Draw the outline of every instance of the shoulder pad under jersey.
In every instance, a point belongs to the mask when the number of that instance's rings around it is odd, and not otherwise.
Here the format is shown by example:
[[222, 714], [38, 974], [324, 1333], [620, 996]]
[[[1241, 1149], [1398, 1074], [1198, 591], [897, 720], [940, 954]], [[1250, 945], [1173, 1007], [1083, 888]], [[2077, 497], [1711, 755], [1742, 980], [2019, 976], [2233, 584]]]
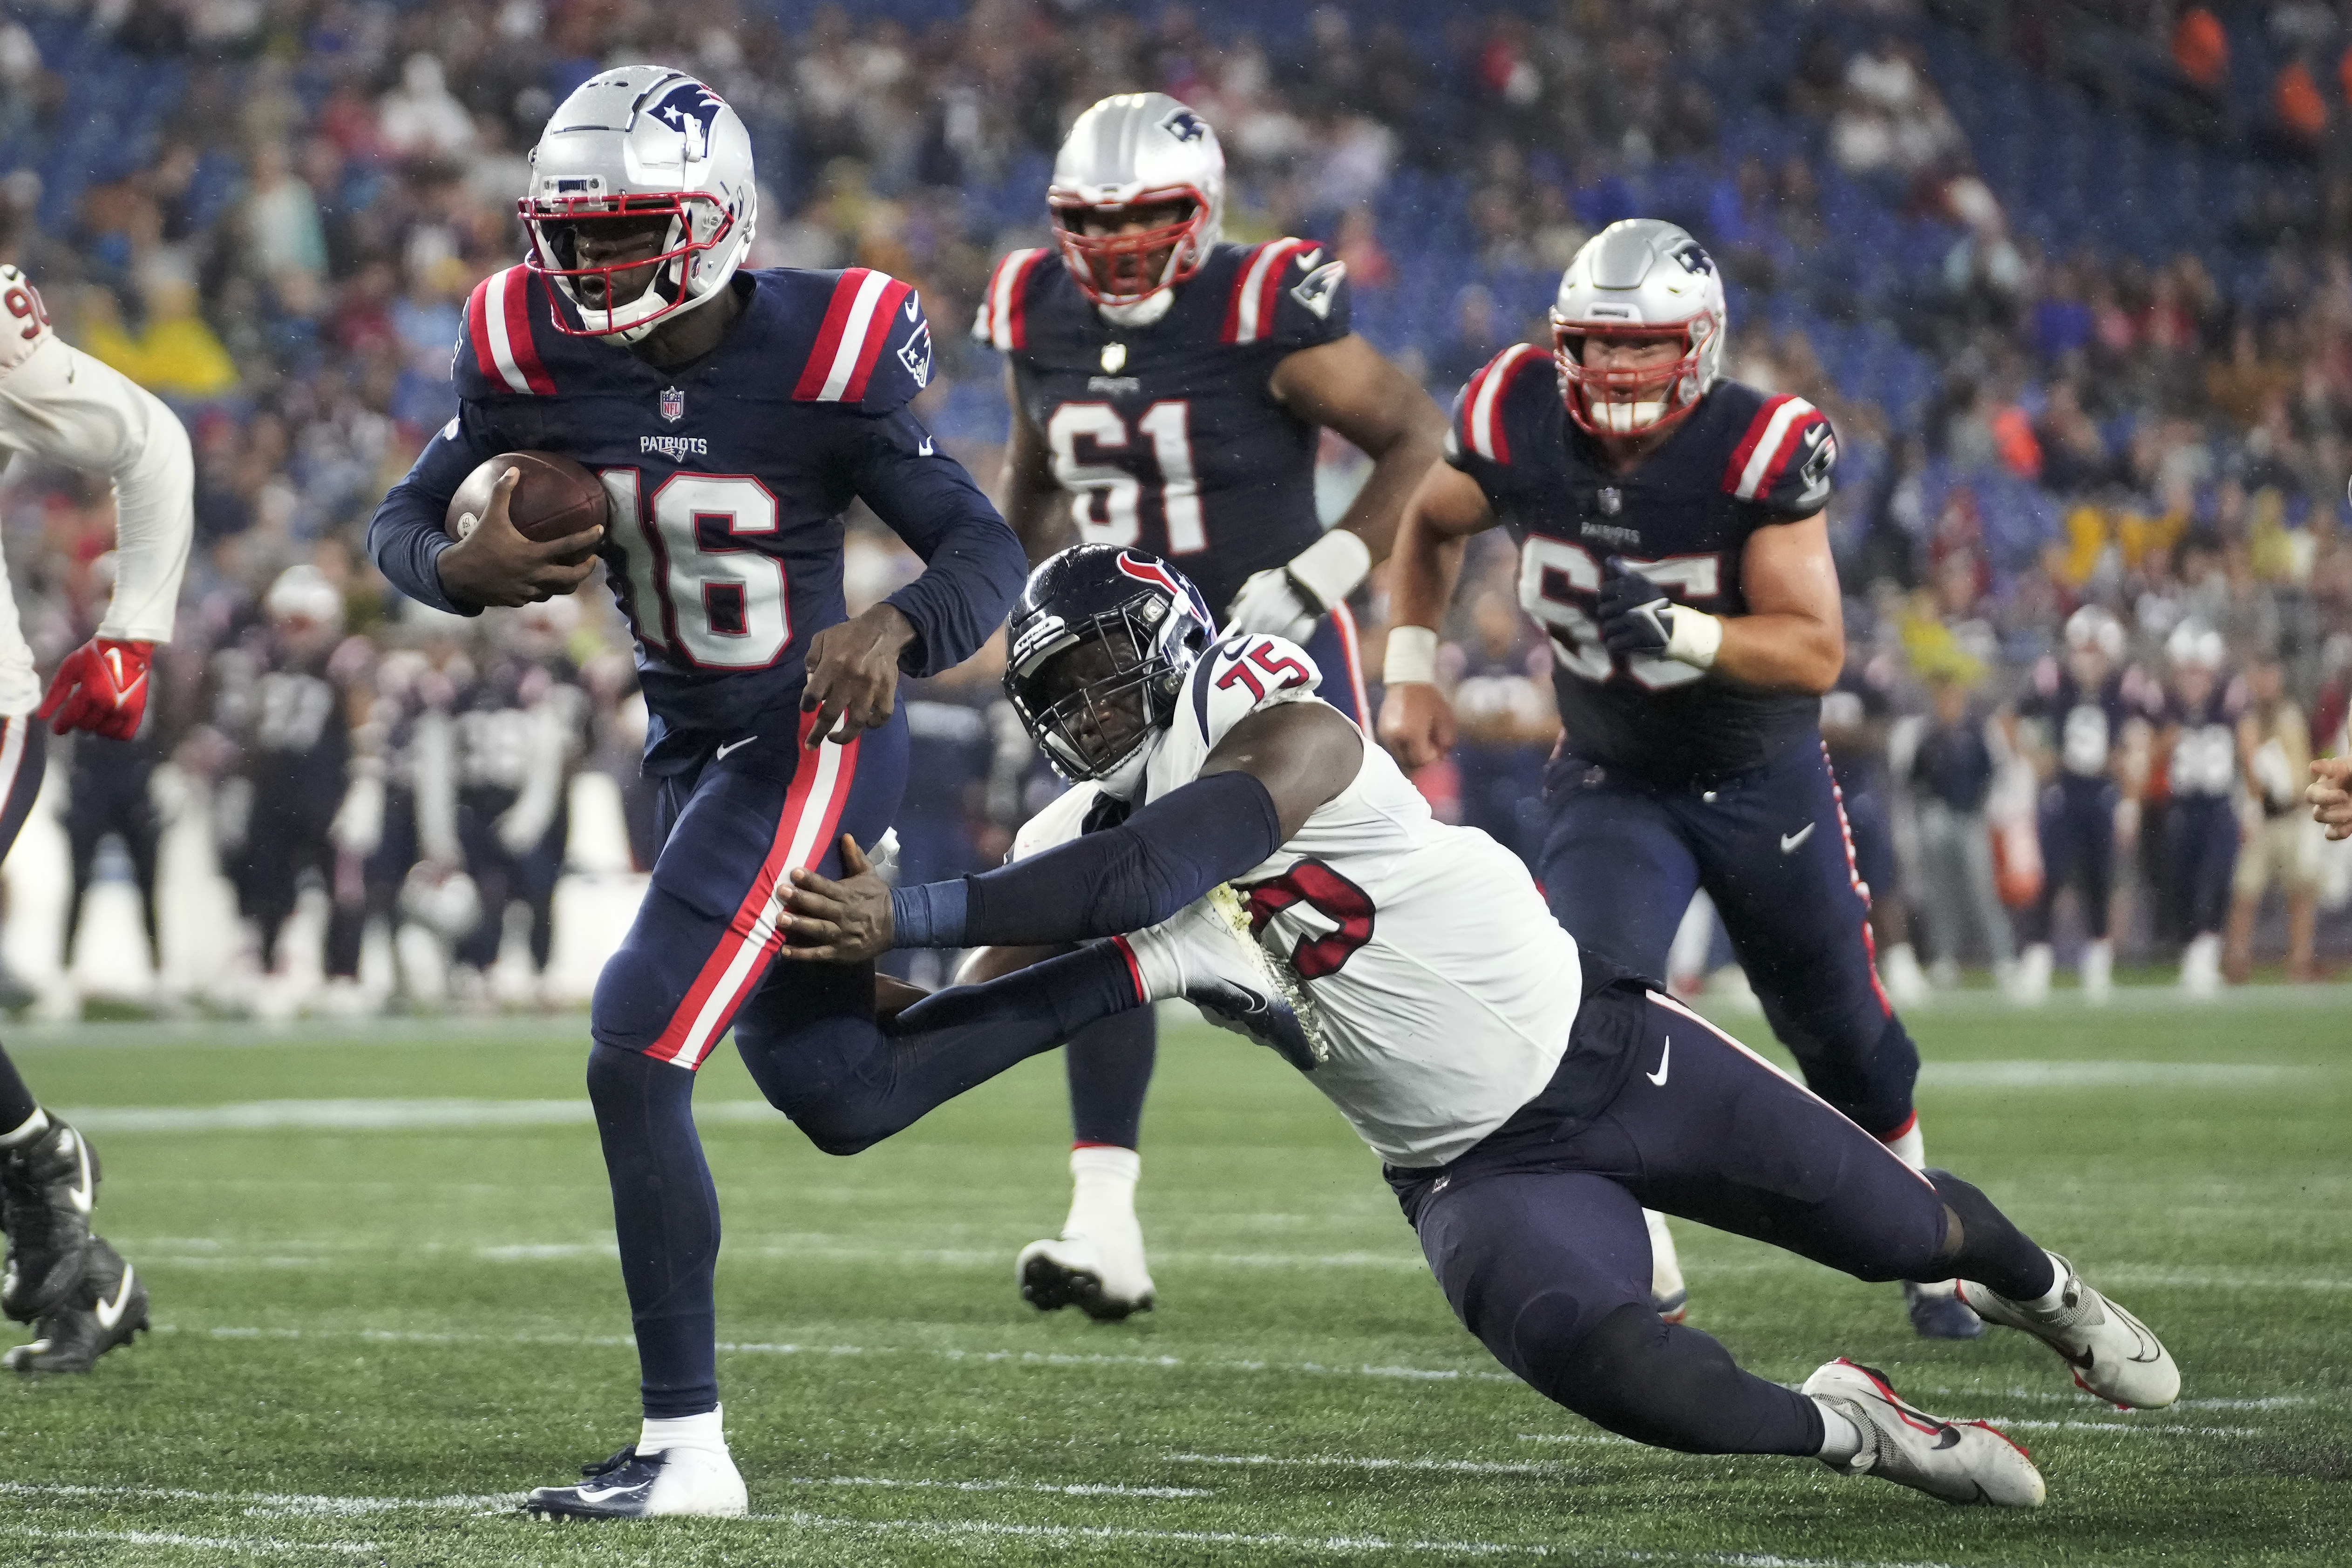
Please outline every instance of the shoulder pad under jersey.
[[1444, 446], [1446, 459], [1455, 466], [1467, 468], [1474, 460], [1507, 467], [1511, 462], [1511, 405], [1514, 384], [1545, 384], [1541, 376], [1529, 382], [1530, 368], [1549, 363], [1549, 356], [1534, 345], [1520, 342], [1502, 350], [1472, 376], [1455, 398]]
[[773, 276], [794, 294], [790, 302], [793, 328], [814, 328], [792, 394], [797, 402], [831, 402], [853, 404], [868, 413], [885, 413], [904, 405], [929, 384], [934, 365], [930, 327], [913, 287], [877, 270], [855, 267], [837, 272], [780, 273]]
[[1221, 334], [1222, 341], [1237, 344], [1269, 343], [1294, 349], [1318, 345], [1348, 335], [1351, 328], [1352, 301], [1344, 265], [1318, 242], [1287, 237], [1268, 241], [1242, 252], [1229, 283]]
[[1721, 488], [1739, 500], [1751, 502], [1778, 517], [1806, 517], [1820, 510], [1832, 492], [1837, 443], [1827, 420], [1810, 402], [1791, 394], [1763, 395], [1739, 383], [1726, 382], [1710, 392], [1710, 397], [1732, 397], [1755, 405], [1724, 469]]
[[1303, 649], [1283, 638], [1234, 632], [1204, 651], [1188, 679], [1168, 736], [1150, 761], [1142, 800], [1156, 800], [1194, 779], [1211, 753], [1234, 727], [1254, 711], [1291, 702], [1314, 699], [1321, 679], [1319, 668]]
[[1028, 348], [1028, 304], [1039, 284], [1062, 265], [1050, 246], [1014, 250], [1000, 259], [992, 269], [970, 330], [973, 340], [1002, 351], [1019, 351]]

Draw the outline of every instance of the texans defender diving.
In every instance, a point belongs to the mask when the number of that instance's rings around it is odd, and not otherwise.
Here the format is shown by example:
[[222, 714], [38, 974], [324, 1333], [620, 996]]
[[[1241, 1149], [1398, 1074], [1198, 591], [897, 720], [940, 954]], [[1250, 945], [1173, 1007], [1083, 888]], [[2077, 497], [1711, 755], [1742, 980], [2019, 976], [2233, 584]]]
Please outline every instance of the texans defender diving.
[[[1369, 723], [1355, 624], [1346, 599], [1389, 551], [1405, 499], [1441, 451], [1445, 418], [1423, 389], [1353, 330], [1346, 266], [1312, 241], [1284, 237], [1247, 246], [1222, 242], [1225, 166], [1215, 129], [1192, 109], [1162, 92], [1107, 97], [1078, 116], [1058, 152], [1045, 197], [1057, 247], [1015, 250], [999, 261], [973, 324], [974, 339], [1005, 354], [1005, 392], [1014, 417], [1002, 482], [1004, 514], [1034, 561], [1076, 540], [1138, 547], [1172, 560], [1233, 626], [1299, 642], [1332, 676], [1328, 698], [1349, 717]], [[1149, 1010], [1124, 1014], [1071, 1041], [1065, 1055], [1072, 1111], [1074, 1197], [1062, 1234], [1023, 1249], [1015, 1271], [1024, 1297], [1043, 1310], [1075, 1303], [1095, 1317], [1114, 1320], [1151, 1306], [1154, 1291], [1134, 1210], [1141, 1113], [1157, 1041]], [[1373, 460], [1361, 489], [1328, 532], [1321, 528], [1316, 500], [1316, 450], [1327, 427]]]
[[[1773, 1030], [1827, 1102], [1919, 1167], [1925, 1158], [1913, 1097], [1919, 1056], [1875, 975], [1863, 883], [1817, 720], [1843, 663], [1843, 604], [1822, 510], [1833, 487], [1835, 437], [1812, 404], [1721, 379], [1727, 326], [1724, 289], [1711, 259], [1685, 231], [1654, 219], [1613, 223], [1582, 247], [1563, 274], [1552, 314], [1553, 353], [1519, 343], [1497, 355], [1462, 390], [1445, 453], [1407, 507], [1391, 570], [1391, 615], [1380, 735], [1408, 768], [1430, 763], [1452, 745], [1453, 716], [1433, 683], [1436, 638], [1469, 536], [1504, 525], [1519, 547], [1521, 607], [1549, 633], [1563, 739], [1544, 777], [1549, 823], [1539, 867], [1550, 910], [1580, 941], [1649, 975], [1663, 977], [1675, 931], [1697, 888], [1710, 894]], [[1983, 1331], [1947, 1282], [1906, 1285], [1913, 1325], [1929, 1337], [1971, 1338]], [[1681, 1294], [1664, 1226], [1656, 1235], [1662, 1306]]]
[[[59, 736], [72, 729], [127, 741], [140, 732], [150, 695], [152, 649], [170, 639], [194, 531], [193, 463], [186, 432], [167, 406], [117, 371], [58, 339], [37, 290], [14, 266], [0, 266], [0, 466], [16, 452], [59, 467], [106, 473], [113, 482], [117, 523], [115, 585], [108, 612], [90, 639], [64, 658], [43, 698], [32, 654], [0, 570], [0, 857], [5, 857], [35, 805], [45, 774], [42, 719]], [[5, 1365], [24, 1374], [78, 1373], [148, 1325], [148, 1294], [131, 1266], [89, 1227], [100, 1176], [98, 1158], [76, 1130], [39, 1107], [6, 1054], [0, 1050], [0, 1227], [7, 1235], [0, 1307], [9, 1318], [37, 1325], [34, 1340], [5, 1352]]]
[[[761, 1092], [804, 1127], [855, 1112], [875, 1082], [864, 1061], [803, 1028], [844, 1009], [871, 1011], [872, 977], [851, 969], [773, 971], [775, 894], [786, 871], [826, 862], [837, 833], [879, 836], [899, 801], [908, 742], [893, 695], [898, 673], [932, 674], [966, 659], [999, 625], [1024, 570], [1018, 542], [959, 465], [940, 455], [907, 404], [930, 376], [931, 331], [911, 288], [878, 272], [738, 271], [753, 236], [756, 198], [749, 137], [736, 113], [698, 79], [635, 65], [600, 73], [560, 105], [537, 147], [522, 210], [530, 257], [476, 288], [456, 359], [461, 408], [375, 515], [370, 548], [388, 579], [416, 600], [462, 614], [571, 591], [600, 559], [632, 629], [651, 720], [644, 765], [660, 782], [661, 850], [635, 924], [602, 974], [593, 1002], [588, 1084], [603, 1142], [643, 1379], [641, 1437], [582, 1486], [541, 1488], [533, 1511], [583, 1517], [741, 1513], [746, 1494], [723, 1437], [715, 1367], [712, 1276], [719, 1233], [716, 1196], [689, 1110], [694, 1071], [729, 1029]], [[534, 543], [509, 517], [509, 476], [459, 544], [444, 533], [445, 508], [475, 466], [505, 451], [548, 451], [596, 471], [609, 497], [609, 527]], [[928, 563], [922, 576], [853, 620], [843, 605], [842, 514], [861, 498]]]
[[1098, 545], [1065, 551], [1034, 572], [1013, 617], [1006, 687], [1032, 736], [1083, 783], [1035, 821], [1028, 854], [985, 874], [892, 890], [876, 877], [794, 873], [788, 959], [866, 960], [892, 946], [984, 946], [977, 967], [1003, 977], [929, 997], [873, 1029], [909, 1092], [987, 1076], [1090, 1018], [1180, 996], [1283, 1054], [1329, 1097], [1377, 1154], [1453, 1309], [1506, 1366], [1542, 1393], [1617, 1434], [1681, 1451], [1807, 1456], [1958, 1501], [2035, 1506], [2044, 1484], [2025, 1453], [1990, 1427], [1929, 1416], [1899, 1401], [1883, 1375], [1840, 1358], [1794, 1391], [1746, 1373], [1706, 1333], [1664, 1322], [1653, 1308], [1644, 1205], [1760, 1239], [1868, 1280], [1960, 1278], [1976, 1311], [2046, 1342], [2099, 1398], [2150, 1408], [2178, 1396], [2178, 1369], [2147, 1329], [2019, 1231], [1979, 1190], [1945, 1172], [1915, 1172], [1876, 1139], [1668, 996], [1578, 947], [1513, 855], [1476, 831], [1441, 825], [1391, 758], [1314, 692], [1320, 674], [1295, 643], [1242, 632], [1218, 640], [1196, 590], [1156, 558]]

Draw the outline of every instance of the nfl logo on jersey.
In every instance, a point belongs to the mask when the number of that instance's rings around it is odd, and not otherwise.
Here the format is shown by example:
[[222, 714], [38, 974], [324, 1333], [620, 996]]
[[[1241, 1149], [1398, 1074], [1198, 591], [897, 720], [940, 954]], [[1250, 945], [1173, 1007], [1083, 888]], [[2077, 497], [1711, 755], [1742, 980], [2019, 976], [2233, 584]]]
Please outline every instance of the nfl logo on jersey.
[[681, 389], [674, 386], [663, 390], [659, 395], [659, 415], [666, 422], [674, 423], [682, 420], [684, 412], [684, 395]]

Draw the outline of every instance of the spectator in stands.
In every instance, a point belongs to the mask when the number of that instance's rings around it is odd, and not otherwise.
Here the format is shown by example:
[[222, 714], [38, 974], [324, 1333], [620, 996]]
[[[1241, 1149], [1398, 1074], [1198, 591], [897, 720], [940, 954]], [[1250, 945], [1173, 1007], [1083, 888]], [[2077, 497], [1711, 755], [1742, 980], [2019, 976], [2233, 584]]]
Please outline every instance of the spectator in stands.
[[2005, 982], [2014, 965], [2016, 950], [2012, 925], [1996, 888], [1986, 808], [1996, 770], [1986, 716], [1974, 706], [1971, 690], [1984, 677], [1983, 666], [1964, 653], [1952, 653], [1927, 673], [1933, 713], [1913, 755], [1908, 781], [1916, 797], [1922, 887], [1913, 903], [1932, 952], [1931, 976], [1938, 986], [1948, 988], [1958, 980], [1961, 956], [1972, 937]]
[[2302, 709], [2286, 692], [2284, 664], [2274, 654], [2264, 653], [2250, 663], [2246, 678], [2250, 705], [2237, 726], [2237, 755], [2251, 810], [2244, 842], [2236, 864], [2223, 961], [2225, 977], [2241, 984], [2252, 975], [2253, 930], [2264, 894], [2275, 884], [2284, 894], [2288, 932], [2287, 969], [2290, 979], [2305, 982], [2318, 977], [2314, 957], [2319, 877], [2319, 832], [2304, 806], [2304, 790], [2310, 776], [2312, 732]]

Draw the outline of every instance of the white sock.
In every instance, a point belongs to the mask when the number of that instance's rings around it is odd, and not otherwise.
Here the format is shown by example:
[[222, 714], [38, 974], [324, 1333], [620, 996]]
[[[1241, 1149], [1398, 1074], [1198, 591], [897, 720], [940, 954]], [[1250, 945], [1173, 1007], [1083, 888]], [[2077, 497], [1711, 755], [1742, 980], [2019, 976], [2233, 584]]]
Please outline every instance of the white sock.
[[1107, 1145], [1085, 1145], [1074, 1148], [1069, 1158], [1075, 1190], [1064, 1234], [1101, 1235], [1105, 1230], [1134, 1227], [1134, 1191], [1139, 1177], [1139, 1154], [1135, 1150]]
[[2053, 1255], [2051, 1261], [2053, 1273], [2053, 1281], [2049, 1291], [2040, 1297], [2030, 1301], [2023, 1301], [2018, 1303], [2030, 1311], [2043, 1312], [2054, 1312], [2063, 1306], [2063, 1292], [2069, 1275], [2068, 1271]]
[[0, 1135], [0, 1149], [9, 1149], [31, 1143], [47, 1132], [51, 1124], [44, 1111], [37, 1106], [28, 1119], [14, 1129]]
[[1915, 1170], [1924, 1169], [1924, 1142], [1916, 1115], [1909, 1127], [1895, 1138], [1884, 1140], [1885, 1145], [1908, 1166]]
[[721, 1454], [729, 1451], [723, 1434], [723, 1406], [704, 1413], [680, 1417], [657, 1419], [646, 1416], [643, 1421], [636, 1450], [642, 1456], [663, 1452], [672, 1448], [697, 1448]]
[[1824, 1437], [1819, 1457], [1829, 1463], [1842, 1467], [1851, 1462], [1863, 1449], [1864, 1438], [1859, 1426], [1827, 1400], [1811, 1396], [1822, 1416], [1824, 1427]]

